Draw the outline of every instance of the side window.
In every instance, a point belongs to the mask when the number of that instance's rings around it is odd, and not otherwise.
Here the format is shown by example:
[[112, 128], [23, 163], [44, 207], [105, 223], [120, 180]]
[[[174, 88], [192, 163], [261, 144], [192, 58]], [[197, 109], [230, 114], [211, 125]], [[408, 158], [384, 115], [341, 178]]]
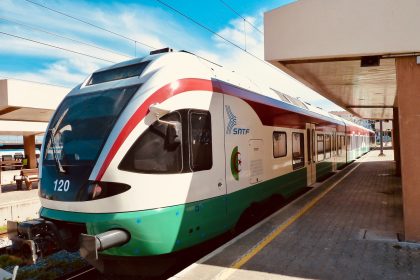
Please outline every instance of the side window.
[[173, 112], [164, 116], [159, 120], [150, 125], [148, 129], [140, 136], [129, 150], [120, 164], [119, 169], [127, 171], [146, 173], [181, 173], [183, 168], [182, 147], [181, 118], [180, 112]]
[[292, 133], [292, 159], [293, 169], [297, 169], [305, 166], [304, 149], [304, 134], [302, 133]]
[[346, 145], [347, 143], [346, 147], [347, 145], [347, 150], [350, 151], [351, 149], [351, 137], [349, 136], [347, 136], [347, 140]]
[[325, 135], [325, 158], [327, 158], [327, 159], [331, 157], [331, 135]]
[[190, 166], [192, 171], [196, 171], [205, 170], [211, 169], [212, 165], [212, 148], [211, 125], [211, 117], [209, 112], [201, 111], [190, 111], [189, 116], [189, 120], [190, 128], [189, 132], [190, 154]]
[[324, 152], [324, 135], [317, 135], [317, 161], [321, 161], [324, 160], [325, 157]]
[[357, 145], [356, 140], [357, 142], [357, 138], [356, 135], [352, 135], [351, 138], [351, 150], [355, 150]]
[[338, 152], [340, 156], [343, 154], [343, 150], [345, 142], [345, 140], [344, 136], [341, 135], [339, 139], [339, 148]]
[[310, 152], [311, 150], [311, 130], [309, 129], [306, 130], [307, 140], [307, 148], [308, 158], [308, 162], [311, 163], [312, 161], [312, 156]]
[[286, 133], [284, 132], [279, 132], [275, 131], [274, 133], [273, 131], [273, 154], [274, 158], [276, 158], [283, 157], [287, 155], [287, 146]]

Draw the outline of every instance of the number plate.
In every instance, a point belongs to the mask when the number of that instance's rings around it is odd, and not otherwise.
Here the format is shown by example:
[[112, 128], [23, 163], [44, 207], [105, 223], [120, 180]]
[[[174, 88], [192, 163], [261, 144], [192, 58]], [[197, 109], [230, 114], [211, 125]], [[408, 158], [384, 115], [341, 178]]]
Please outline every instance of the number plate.
[[61, 192], [68, 192], [70, 188], [70, 181], [68, 180], [64, 180], [62, 179], [58, 180], [58, 179], [54, 181], [54, 191]]

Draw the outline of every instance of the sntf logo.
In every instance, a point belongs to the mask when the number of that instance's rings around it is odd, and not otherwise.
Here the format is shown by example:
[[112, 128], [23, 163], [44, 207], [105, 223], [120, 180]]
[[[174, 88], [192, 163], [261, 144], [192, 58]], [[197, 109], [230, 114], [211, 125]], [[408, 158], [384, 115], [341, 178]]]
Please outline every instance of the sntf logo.
[[241, 162], [242, 164], [241, 158], [241, 154], [238, 150], [238, 146], [235, 146], [233, 150], [232, 150], [230, 163], [232, 176], [234, 177], [234, 179], [238, 181], [239, 179], [239, 174], [241, 171]]
[[236, 127], [237, 125], [237, 118], [233, 113], [229, 105], [225, 105], [225, 107], [228, 119], [228, 122], [226, 130], [226, 134], [241, 135], [245, 135], [249, 133], [250, 131], [250, 129], [246, 128], [240, 128]]

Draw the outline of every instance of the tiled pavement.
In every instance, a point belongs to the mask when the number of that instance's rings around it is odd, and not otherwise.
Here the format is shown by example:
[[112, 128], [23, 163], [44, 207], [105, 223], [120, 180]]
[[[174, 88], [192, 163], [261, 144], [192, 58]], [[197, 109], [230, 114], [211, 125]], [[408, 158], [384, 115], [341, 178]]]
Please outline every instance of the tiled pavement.
[[[269, 218], [256, 229], [249, 233], [241, 236], [234, 241], [173, 277], [175, 279], [381, 279], [420, 279], [420, 244], [398, 242], [397, 233], [402, 233], [402, 216], [401, 183], [400, 178], [394, 176], [395, 170], [392, 151], [386, 151], [386, 157], [378, 157], [378, 151], [372, 151], [320, 186]], [[248, 253], [266, 236], [320, 193], [327, 189], [359, 163], [361, 164], [348, 176], [343, 179], [312, 208], [283, 231], [239, 269], [228, 269], [233, 263]]]

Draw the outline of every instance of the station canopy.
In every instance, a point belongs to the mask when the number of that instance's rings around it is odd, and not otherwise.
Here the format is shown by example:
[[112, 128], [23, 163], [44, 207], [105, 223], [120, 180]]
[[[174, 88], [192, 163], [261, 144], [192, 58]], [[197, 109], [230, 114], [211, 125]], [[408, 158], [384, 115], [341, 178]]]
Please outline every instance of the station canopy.
[[356, 0], [348, 1], [326, 0], [301, 0], [265, 13], [264, 19], [265, 39], [265, 59], [355, 115], [368, 119], [393, 119], [393, 108], [398, 106], [396, 95], [397, 90], [395, 61], [396, 57], [417, 55], [420, 51], [420, 38], [418, 34], [420, 2], [415, 0], [398, 1], [388, 0]]
[[31, 135], [44, 133], [46, 129], [48, 122], [57, 107], [66, 94], [70, 91], [68, 88], [11, 79], [0, 80], [0, 135]]

